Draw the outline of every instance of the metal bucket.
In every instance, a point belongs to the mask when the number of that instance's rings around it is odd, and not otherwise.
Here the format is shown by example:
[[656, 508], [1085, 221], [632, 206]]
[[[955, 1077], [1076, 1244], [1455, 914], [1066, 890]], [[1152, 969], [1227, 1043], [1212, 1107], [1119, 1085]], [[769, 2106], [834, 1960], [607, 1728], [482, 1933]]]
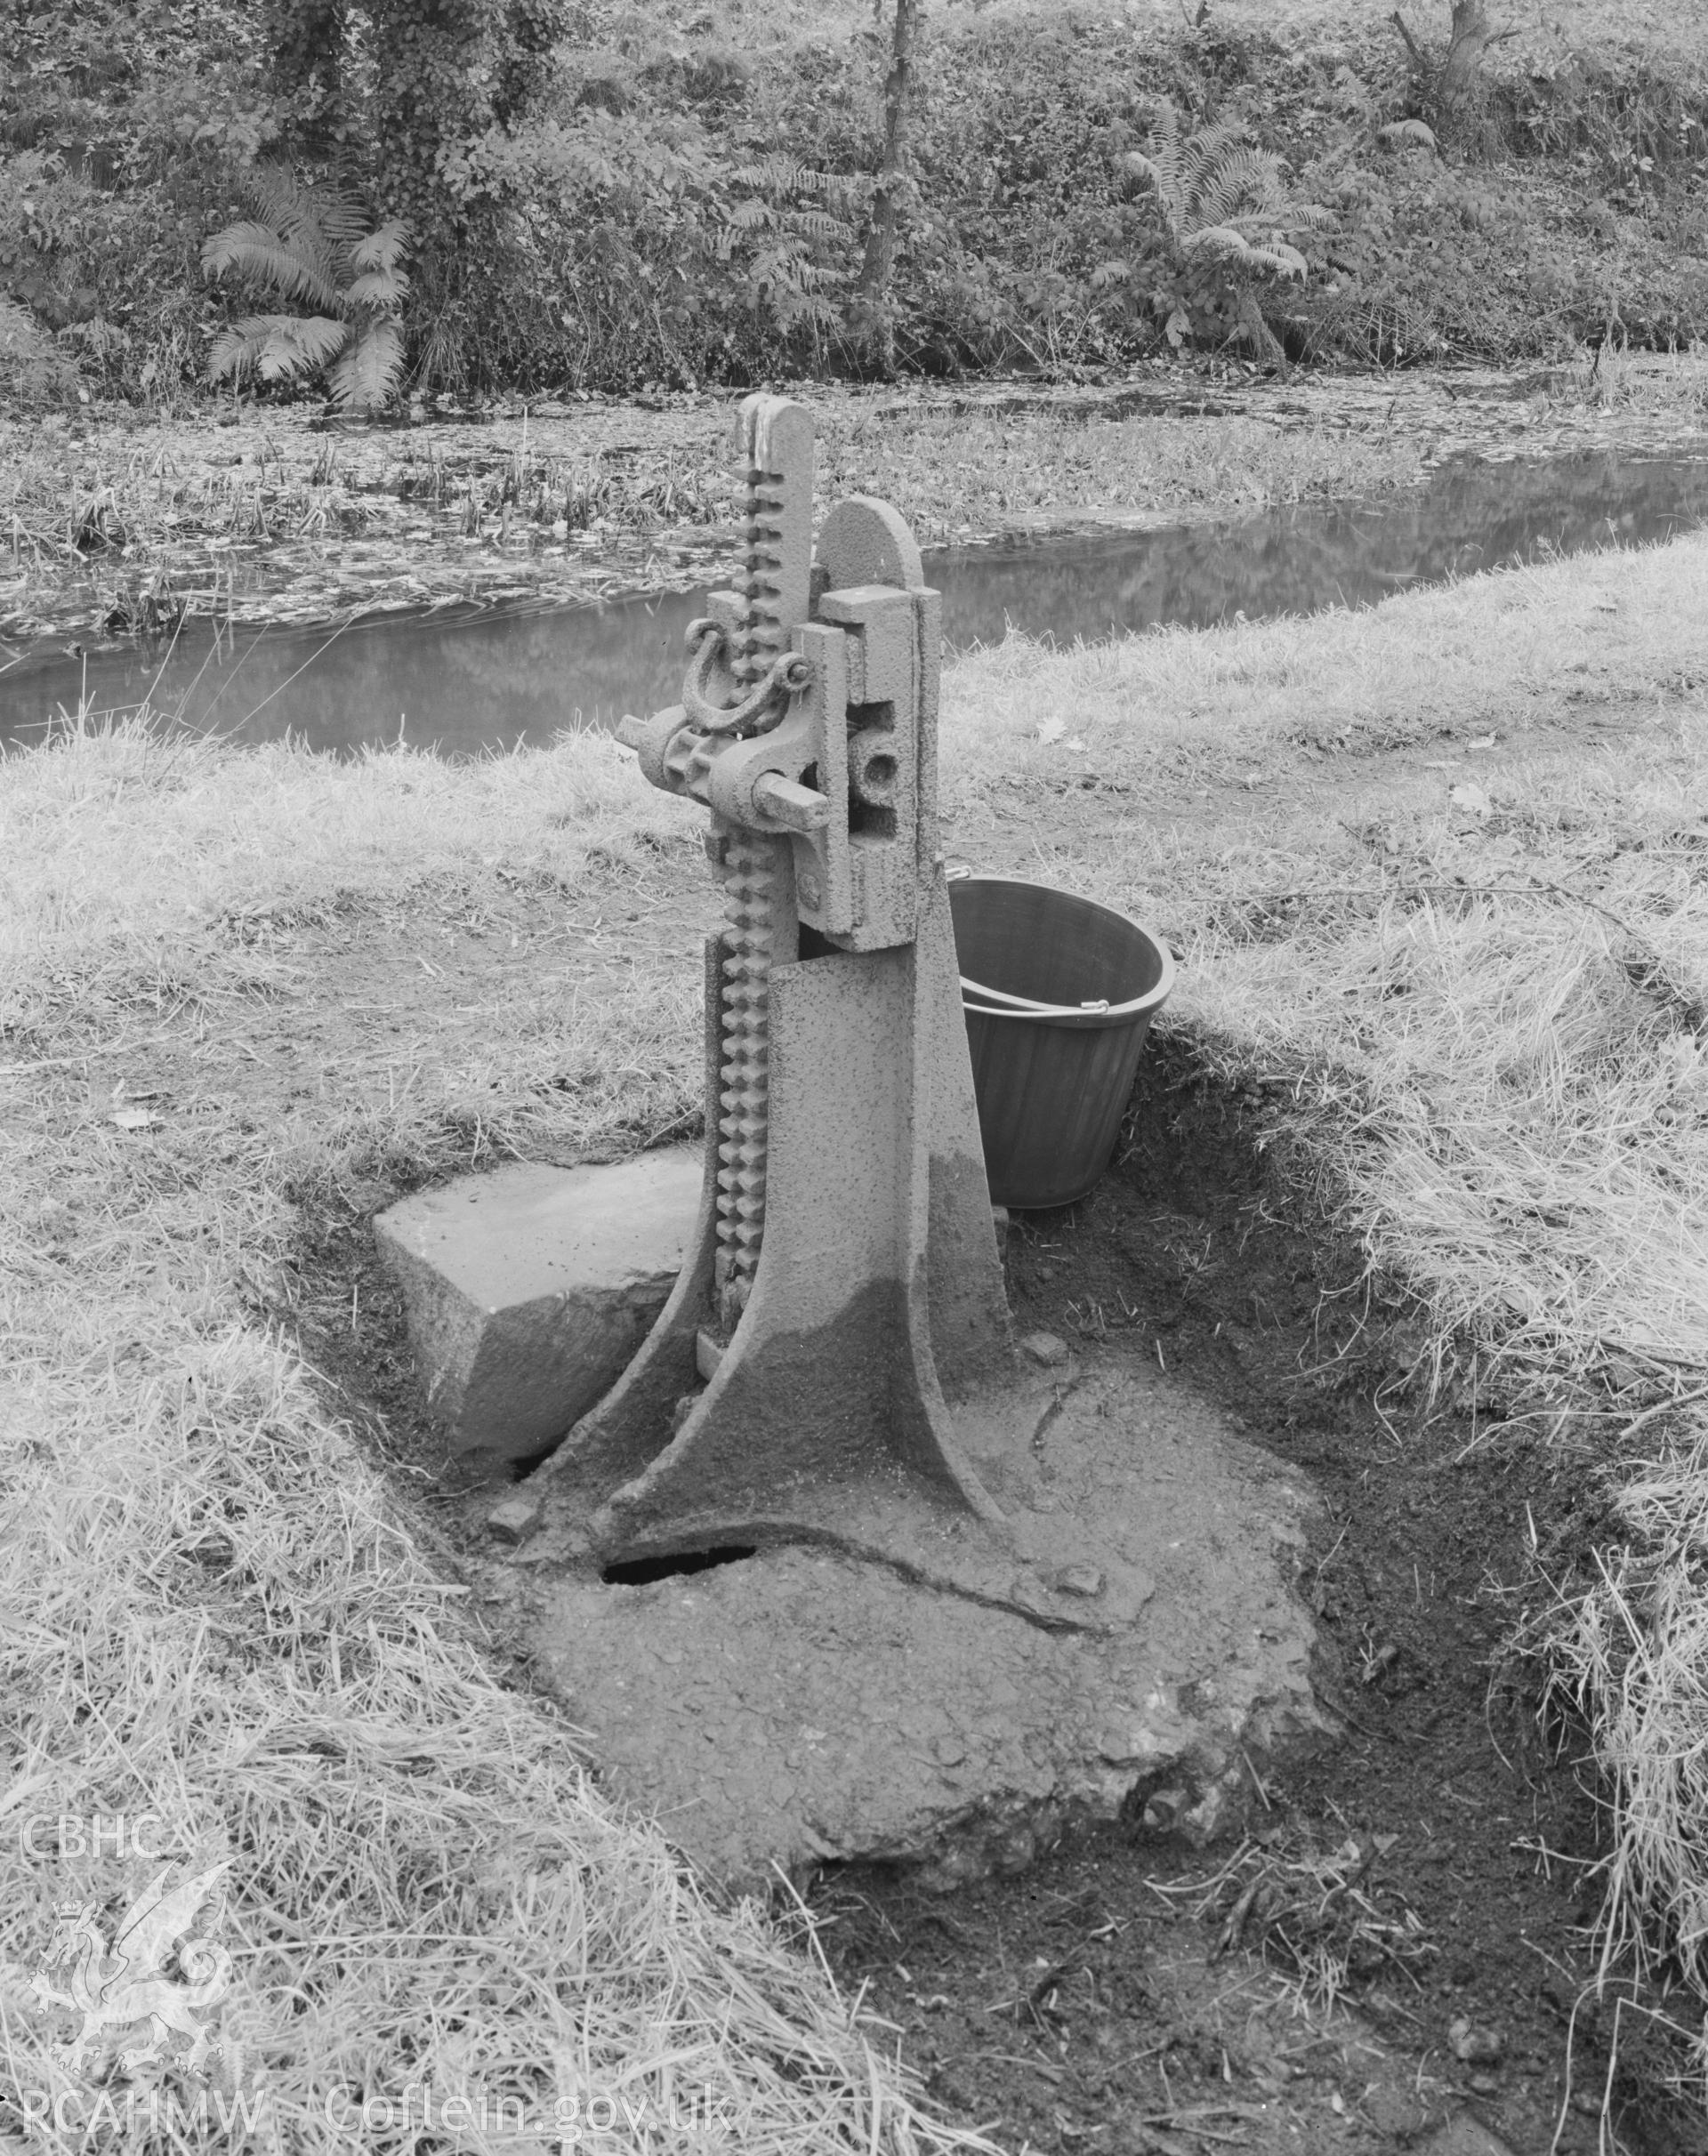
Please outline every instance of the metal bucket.
[[1174, 961], [1160, 937], [1109, 907], [1041, 884], [1001, 877], [952, 876], [949, 889], [982, 1141], [992, 1203], [1025, 1210], [1064, 1205], [1084, 1196], [1101, 1176], [1113, 1152], [1150, 1019], [1172, 991]]

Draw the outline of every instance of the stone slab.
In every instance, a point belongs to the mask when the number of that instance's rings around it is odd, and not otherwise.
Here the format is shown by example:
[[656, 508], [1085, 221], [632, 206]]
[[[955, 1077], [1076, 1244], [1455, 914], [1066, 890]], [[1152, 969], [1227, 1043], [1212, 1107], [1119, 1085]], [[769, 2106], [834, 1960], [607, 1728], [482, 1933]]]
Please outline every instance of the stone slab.
[[1079, 1364], [1025, 1475], [1006, 1478], [1018, 1537], [1047, 1524], [1061, 1549], [1083, 1539], [1086, 1566], [1074, 1590], [1110, 1600], [1102, 1573], [1145, 1581], [1108, 1629], [1076, 1631], [824, 1547], [785, 1546], [691, 1574], [624, 1587], [528, 1549], [487, 1568], [486, 1586], [512, 1602], [541, 1673], [591, 1739], [608, 1782], [659, 1815], [667, 1832], [705, 1870], [738, 1888], [838, 1858], [909, 1862], [937, 1886], [1020, 1866], [1073, 1815], [1132, 1817], [1201, 1840], [1234, 1823], [1265, 1760], [1326, 1733], [1307, 1676], [1313, 1625], [1292, 1586], [1315, 1500], [1297, 1475], [1242, 1441], [1205, 1403], [1161, 1373], [1110, 1356]]
[[655, 1151], [613, 1165], [566, 1169], [543, 1164], [514, 1164], [414, 1194], [375, 1219], [377, 1249], [403, 1291], [413, 1351], [434, 1413], [455, 1452], [485, 1451], [507, 1460], [533, 1456], [560, 1436], [608, 1389], [635, 1354], [681, 1270], [699, 1203], [704, 1158], [698, 1146]]

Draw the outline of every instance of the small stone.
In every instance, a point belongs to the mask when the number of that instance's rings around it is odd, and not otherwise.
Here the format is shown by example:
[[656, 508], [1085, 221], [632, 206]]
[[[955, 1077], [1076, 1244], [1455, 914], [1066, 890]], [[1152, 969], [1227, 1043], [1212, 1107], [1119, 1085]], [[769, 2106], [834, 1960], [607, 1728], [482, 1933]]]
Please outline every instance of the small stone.
[[1504, 2055], [1504, 2042], [1502, 2034], [1493, 2028], [1476, 2025], [1468, 2017], [1460, 2016], [1451, 2023], [1448, 2033], [1449, 2044], [1454, 2057], [1463, 2064], [1497, 2064]]
[[1194, 1806], [1178, 1813], [1171, 1823], [1179, 1826], [1195, 1846], [1203, 1846], [1215, 1839], [1221, 1830], [1228, 1799], [1226, 1791], [1221, 1785], [1213, 1785]]
[[538, 1518], [540, 1508], [536, 1499], [525, 1495], [515, 1495], [503, 1500], [487, 1514], [486, 1523], [488, 1532], [498, 1541], [512, 1545], [520, 1543], [532, 1530]]
[[1106, 1763], [1116, 1766], [1127, 1765], [1144, 1760], [1152, 1756], [1156, 1749], [1156, 1742], [1151, 1732], [1140, 1726], [1127, 1729], [1112, 1727], [1104, 1731], [1097, 1740], [1099, 1755]]
[[963, 1763], [967, 1757], [966, 1747], [959, 1741], [952, 1737], [940, 1737], [933, 1746], [933, 1755], [938, 1763], [946, 1766], [952, 1766]]
[[1076, 1565], [1065, 1568], [1057, 1574], [1055, 1583], [1060, 1591], [1066, 1594], [1093, 1599], [1103, 1592], [1105, 1576], [1098, 1567], [1089, 1565]]
[[1187, 1791], [1177, 1788], [1156, 1791], [1146, 1803], [1142, 1816], [1144, 1827], [1152, 1833], [1165, 1833], [1173, 1828], [1187, 1806]]
[[1035, 1856], [1037, 1846], [1036, 1836], [1029, 1826], [1021, 1822], [1012, 1826], [991, 1843], [988, 1853], [992, 1867], [999, 1876], [1011, 1876], [1029, 1868]]
[[1472, 2093], [1486, 2098], [1495, 2096], [1500, 2093], [1501, 2085], [1497, 2076], [1484, 2072], [1478, 2072], [1470, 2076], [1468, 2085]]
[[1377, 2134], [1401, 2147], [1416, 2138], [1429, 2128], [1430, 2113], [1427, 2106], [1408, 2090], [1379, 2087], [1367, 2094], [1362, 2104], [1367, 2120]]
[[1019, 1342], [1020, 1350], [1040, 1366], [1049, 1368], [1059, 1366], [1068, 1360], [1069, 1351], [1066, 1342], [1059, 1336], [1044, 1331], [1036, 1331], [1024, 1336]]

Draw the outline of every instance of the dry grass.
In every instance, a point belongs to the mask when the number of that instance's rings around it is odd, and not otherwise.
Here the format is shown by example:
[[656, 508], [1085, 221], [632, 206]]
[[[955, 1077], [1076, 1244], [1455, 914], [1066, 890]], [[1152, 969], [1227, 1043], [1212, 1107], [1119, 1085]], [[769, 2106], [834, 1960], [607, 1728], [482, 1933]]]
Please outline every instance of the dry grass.
[[1088, 746], [1084, 761], [1124, 777], [1154, 769], [1156, 759], [1211, 751], [1226, 762], [1292, 745], [1377, 747], [1428, 739], [1440, 728], [1475, 734], [1486, 724], [1510, 728], [1560, 704], [1583, 708], [1663, 696], [1708, 680], [1708, 623], [1699, 599], [1708, 566], [1708, 537], [1692, 536], [1663, 549], [1592, 555], [1398, 597], [1379, 608], [1250, 623], [1209, 632], [1172, 629], [1062, 653], [1020, 638], [962, 662], [949, 724], [962, 712], [1034, 774], [1060, 768], [1064, 751], [1035, 739], [1054, 723]]
[[28, 1026], [36, 997], [57, 998], [60, 985], [32, 961], [50, 936], [60, 971], [170, 957], [194, 929], [240, 921], [264, 908], [270, 916], [392, 896], [410, 884], [493, 873], [549, 878], [568, 890], [614, 849], [680, 848], [684, 835], [673, 803], [638, 790], [631, 760], [602, 733], [569, 738], [560, 751], [536, 756], [497, 756], [456, 766], [415, 752], [368, 755], [348, 764], [307, 755], [282, 743], [236, 752], [214, 742], [162, 743], [140, 724], [87, 736], [5, 767], [8, 844], [0, 868], [0, 963], [6, 966], [3, 1019]]
[[[1701, 1989], [1708, 1968], [1708, 1423], [1700, 1385], [1691, 1384], [1668, 1443], [1653, 1443], [1627, 1467], [1617, 1505], [1631, 1541], [1600, 1555], [1599, 1577], [1587, 1594], [1563, 1597], [1551, 1615], [1550, 1644], [1564, 1685], [1595, 1710], [1599, 1755], [1610, 1778], [1614, 1823], [1602, 1959], [1608, 1968], [1626, 1959], [1644, 1967], [1658, 1947], [1671, 1947]], [[1701, 2083], [1708, 2088], [1708, 2035], [1696, 2031], [1693, 2047]]]
[[1332, 1849], [1324, 1849], [1304, 1828], [1294, 1825], [1241, 1844], [1207, 1878], [1152, 1884], [1156, 1892], [1186, 1907], [1196, 1920], [1217, 1925], [1214, 1953], [1218, 1958], [1246, 1946], [1285, 1973], [1306, 2007], [1331, 2014], [1356, 1983], [1390, 1974], [1421, 1989], [1419, 1972], [1438, 1951], [1427, 1938], [1422, 1919], [1388, 1884], [1372, 1876], [1391, 1838], [1350, 1835]]
[[[356, 1044], [325, 1055], [306, 1112], [252, 1114], [240, 1043], [259, 1007], [315, 991], [293, 961], [318, 919], [419, 894], [550, 885], [564, 896], [649, 857], [668, 806], [648, 798], [606, 741], [455, 770], [408, 754], [340, 767], [292, 752], [165, 747], [133, 727], [9, 762], [0, 810], [0, 1081], [8, 1104], [0, 1142], [0, 1461], [7, 1514], [0, 1621], [8, 1715], [0, 1883], [0, 2124], [38, 2149], [81, 2147], [93, 2095], [43, 2116], [66, 2082], [25, 1986], [67, 1890], [98, 1895], [111, 1919], [127, 1876], [115, 1853], [32, 1858], [18, 1831], [30, 1821], [157, 1813], [176, 1853], [230, 1861], [237, 1987], [227, 2015], [258, 2111], [253, 2130], [203, 2134], [164, 2109], [132, 2147], [402, 2151], [419, 2144], [424, 2086], [486, 2104], [488, 2126], [462, 2145], [543, 2152], [590, 2095], [639, 2114], [625, 2147], [935, 2151], [955, 2140], [922, 2120], [878, 2031], [836, 1995], [808, 1945], [753, 1903], [721, 1908], [681, 1868], [658, 1832], [600, 1796], [560, 1716], [504, 1679], [443, 1565], [401, 1516], [368, 1459], [311, 1388], [295, 1351], [257, 1316], [254, 1285], [294, 1248], [296, 1195], [346, 1176], [468, 1157], [470, 1118], [494, 1145], [594, 1142], [619, 1128], [649, 1035], [682, 1034], [651, 1081], [679, 1106], [697, 1078], [691, 998], [664, 983], [613, 976], [606, 997], [550, 1025], [536, 1001], [510, 997], [497, 1036], [467, 1067], [377, 1089]], [[208, 1073], [193, 1113], [124, 1112], [113, 1079], [169, 1050]], [[597, 1061], [604, 1088], [494, 1095], [496, 1063], [542, 1069], [547, 1030], [555, 1070]]]

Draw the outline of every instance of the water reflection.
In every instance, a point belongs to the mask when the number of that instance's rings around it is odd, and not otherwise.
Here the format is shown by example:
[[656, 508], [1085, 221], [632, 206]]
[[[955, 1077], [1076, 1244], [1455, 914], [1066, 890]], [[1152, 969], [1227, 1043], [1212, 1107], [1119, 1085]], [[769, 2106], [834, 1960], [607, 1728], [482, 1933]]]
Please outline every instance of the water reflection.
[[[1708, 463], [1623, 459], [1607, 454], [1539, 464], [1455, 465], [1380, 505], [1284, 510], [1239, 522], [1084, 536], [928, 554], [928, 575], [945, 594], [945, 635], [953, 647], [1000, 640], [1009, 624], [1067, 643], [1172, 623], [1194, 625], [1373, 602], [1397, 590], [1538, 555], [1654, 541], [1708, 520]], [[217, 636], [199, 623], [164, 659], [134, 648], [75, 659], [58, 648], [31, 654], [0, 677], [0, 743], [36, 738], [44, 721], [86, 696], [96, 710], [135, 705], [144, 696], [189, 726], [256, 740], [290, 734], [318, 748], [344, 750], [404, 738], [452, 755], [549, 738], [575, 720], [607, 725], [626, 710], [646, 712], [678, 697], [685, 625], [705, 605], [700, 592], [619, 599], [597, 606], [464, 607], [368, 620], [345, 629], [279, 629]]]

